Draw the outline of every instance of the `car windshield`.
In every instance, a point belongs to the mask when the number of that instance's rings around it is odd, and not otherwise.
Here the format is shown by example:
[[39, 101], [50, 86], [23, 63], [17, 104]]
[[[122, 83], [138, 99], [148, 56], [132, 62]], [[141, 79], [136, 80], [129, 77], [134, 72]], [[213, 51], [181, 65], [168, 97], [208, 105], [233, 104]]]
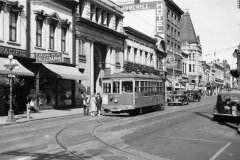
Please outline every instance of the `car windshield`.
[[223, 101], [227, 99], [233, 101], [239, 101], [240, 100], [240, 96], [230, 95], [224, 95], [223, 96], [222, 95]]

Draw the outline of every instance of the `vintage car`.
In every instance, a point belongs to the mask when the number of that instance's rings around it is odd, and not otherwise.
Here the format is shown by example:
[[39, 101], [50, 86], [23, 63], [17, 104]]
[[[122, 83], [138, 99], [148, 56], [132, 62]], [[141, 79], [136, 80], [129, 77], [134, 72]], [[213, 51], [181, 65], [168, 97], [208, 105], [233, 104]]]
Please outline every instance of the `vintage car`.
[[215, 106], [213, 110], [213, 116], [214, 120], [218, 120], [217, 121], [225, 119], [226, 120], [233, 118], [237, 120], [237, 121], [240, 120], [240, 91], [228, 91], [220, 93], [217, 97], [217, 101]]
[[184, 92], [176, 92], [178, 93], [174, 92], [176, 93], [171, 94], [169, 98], [168, 97], [167, 102], [168, 106], [173, 105], [182, 105], [186, 104], [186, 106], [189, 102], [188, 97]]
[[186, 93], [189, 99], [189, 102], [193, 102], [198, 101], [199, 103], [201, 99], [201, 95], [199, 90], [187, 90]]

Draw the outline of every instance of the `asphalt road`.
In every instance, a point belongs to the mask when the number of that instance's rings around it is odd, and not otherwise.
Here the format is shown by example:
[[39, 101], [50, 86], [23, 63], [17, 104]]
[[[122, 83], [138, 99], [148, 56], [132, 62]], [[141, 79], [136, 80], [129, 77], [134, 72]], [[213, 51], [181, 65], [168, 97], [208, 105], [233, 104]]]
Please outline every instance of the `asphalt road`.
[[239, 146], [240, 143], [239, 136], [236, 131], [236, 125], [231, 123], [219, 123], [212, 120], [211, 110], [216, 101], [216, 97], [203, 97], [202, 102], [195, 102], [185, 106], [175, 106], [167, 107], [165, 111], [158, 111], [132, 117], [116, 116], [97, 117], [81, 116], [64, 117], [47, 120], [43, 120], [17, 125], [0, 128], [0, 160], [16, 159], [21, 160], [33, 159], [36, 160], [76, 160], [74, 159], [104, 160], [165, 160], [169, 159], [174, 160], [197, 160], [232, 159], [236, 160], [240, 159]]

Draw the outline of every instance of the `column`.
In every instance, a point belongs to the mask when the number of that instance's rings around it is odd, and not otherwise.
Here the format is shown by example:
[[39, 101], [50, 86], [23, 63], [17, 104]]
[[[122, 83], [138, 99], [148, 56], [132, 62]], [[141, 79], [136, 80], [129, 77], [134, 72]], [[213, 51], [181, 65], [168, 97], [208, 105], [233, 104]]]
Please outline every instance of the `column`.
[[91, 20], [94, 22], [96, 22], [96, 6], [92, 5], [91, 5], [90, 9], [91, 7], [90, 11], [91, 17], [92, 15]]
[[94, 43], [92, 40], [90, 43], [90, 95], [93, 95], [94, 93]]

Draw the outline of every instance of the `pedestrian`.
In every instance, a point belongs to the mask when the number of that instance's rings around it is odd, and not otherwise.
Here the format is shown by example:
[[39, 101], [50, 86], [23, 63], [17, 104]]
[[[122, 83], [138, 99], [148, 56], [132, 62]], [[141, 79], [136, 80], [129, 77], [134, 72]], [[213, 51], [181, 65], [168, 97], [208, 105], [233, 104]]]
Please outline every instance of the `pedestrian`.
[[35, 102], [33, 98], [29, 98], [27, 99], [26, 110], [27, 117], [28, 119], [32, 118], [30, 115], [31, 111], [35, 109], [34, 108]]
[[88, 106], [89, 102], [88, 98], [84, 92], [82, 96], [83, 104], [84, 115], [88, 115]]
[[90, 116], [95, 116], [95, 112], [97, 111], [96, 103], [96, 99], [94, 93], [91, 97], [90, 104], [89, 108]]
[[101, 114], [102, 102], [102, 98], [100, 94], [101, 93], [97, 93], [96, 101], [97, 113], [99, 117]]

